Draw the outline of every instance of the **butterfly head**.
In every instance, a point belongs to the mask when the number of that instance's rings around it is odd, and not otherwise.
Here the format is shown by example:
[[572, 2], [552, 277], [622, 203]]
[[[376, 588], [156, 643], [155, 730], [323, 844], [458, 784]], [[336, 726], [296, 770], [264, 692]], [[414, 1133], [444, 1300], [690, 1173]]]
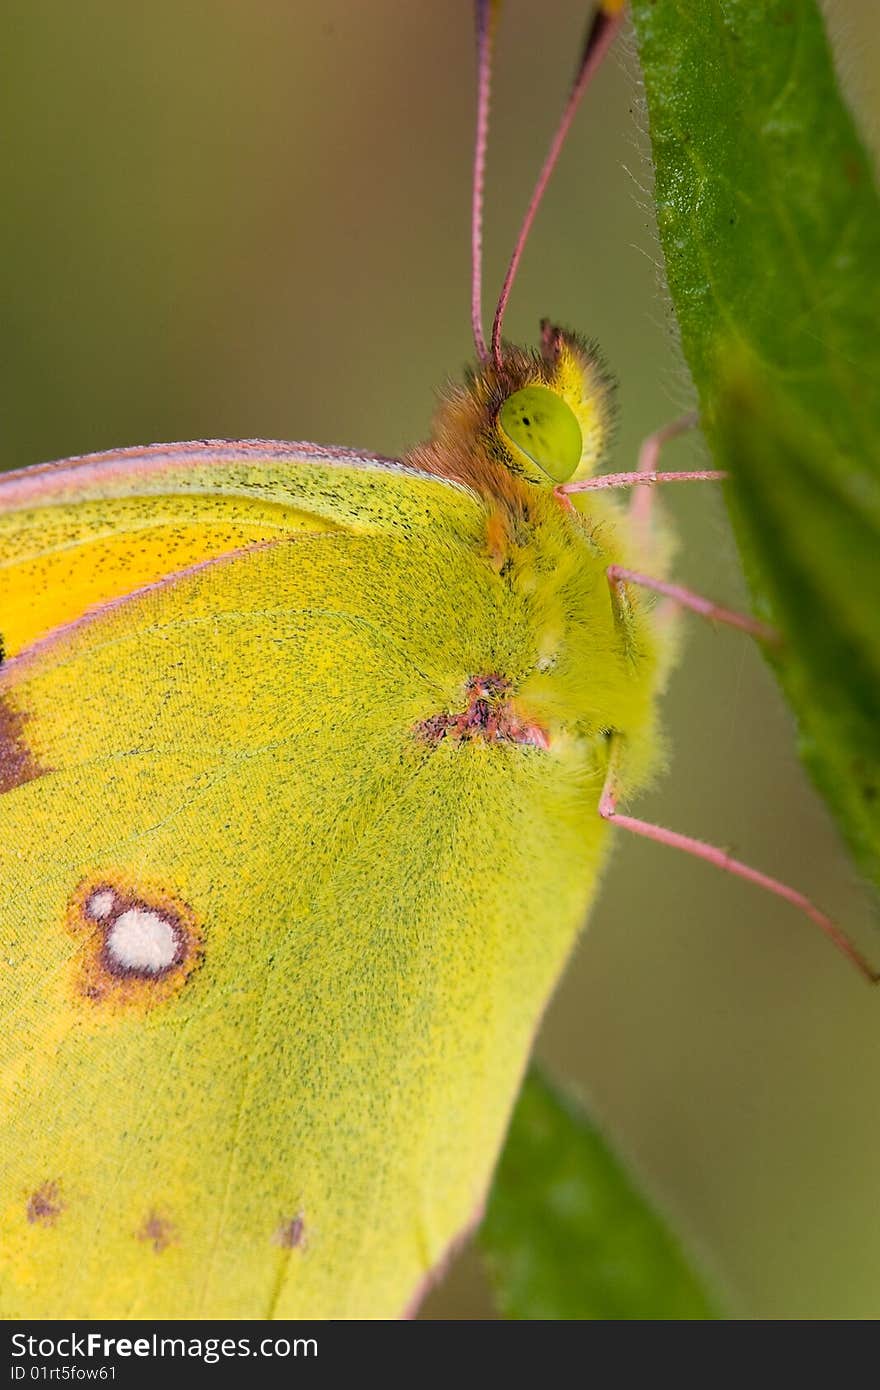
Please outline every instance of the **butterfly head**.
[[413, 461], [466, 483], [482, 492], [507, 493], [518, 484], [549, 491], [559, 484], [594, 472], [608, 449], [614, 426], [614, 383], [593, 346], [576, 335], [543, 322], [539, 350], [528, 350], [504, 344], [499, 359], [481, 362], [467, 374], [464, 384], [451, 386], [440, 403], [430, 444], [422, 447]]
[[540, 353], [525, 353], [516, 349], [505, 349], [500, 366], [485, 367], [473, 380], [474, 387], [485, 392], [489, 432], [486, 447], [511, 472], [540, 487], [552, 487], [595, 471], [608, 446], [613, 427], [613, 383], [592, 345], [544, 321], [541, 326]]

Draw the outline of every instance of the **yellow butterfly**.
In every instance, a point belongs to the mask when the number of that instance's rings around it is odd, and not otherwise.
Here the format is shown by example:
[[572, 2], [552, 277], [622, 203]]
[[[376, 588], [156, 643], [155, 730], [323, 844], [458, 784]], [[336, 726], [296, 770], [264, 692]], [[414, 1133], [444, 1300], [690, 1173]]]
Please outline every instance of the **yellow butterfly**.
[[[537, 1024], [594, 896], [611, 821], [708, 858], [797, 901], [829, 932], [836, 930], [806, 899], [706, 846], [619, 814], [616, 801], [641, 787], [658, 762], [657, 698], [673, 647], [667, 616], [644, 598], [645, 588], [767, 636], [758, 626], [667, 583], [647, 501], [660, 445], [682, 422], [648, 441], [638, 473], [599, 475], [612, 418], [607, 379], [594, 353], [579, 337], [545, 324], [537, 352], [503, 342], [503, 315], [528, 230], [581, 95], [622, 22], [620, 3], [599, 5], [573, 91], [516, 246], [488, 345], [482, 335], [479, 246], [493, 7], [478, 0], [479, 95], [473, 230], [475, 370], [441, 402], [429, 441], [399, 460], [310, 444], [204, 442], [124, 450], [26, 470], [0, 480], [0, 839], [4, 888], [0, 1080], [0, 1310], [5, 1317], [392, 1317], [412, 1307], [454, 1243], [477, 1221]], [[623, 507], [615, 490], [634, 484], [634, 506]]]

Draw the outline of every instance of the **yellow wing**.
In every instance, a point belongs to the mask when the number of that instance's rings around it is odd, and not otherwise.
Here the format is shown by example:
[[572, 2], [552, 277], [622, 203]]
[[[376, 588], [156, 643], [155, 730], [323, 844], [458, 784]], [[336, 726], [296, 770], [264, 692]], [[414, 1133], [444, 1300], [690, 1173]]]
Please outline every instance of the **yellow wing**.
[[24, 582], [37, 588], [18, 632], [30, 647], [0, 669], [0, 853], [3, 992], [0, 1004], [0, 1310], [5, 1317], [390, 1317], [405, 1309], [455, 1238], [477, 1218], [538, 1019], [588, 906], [603, 848], [595, 809], [611, 705], [639, 748], [651, 744], [651, 639], [638, 613], [626, 635], [612, 617], [603, 574], [609, 555], [551, 500], [530, 535], [503, 526], [469, 490], [375, 460], [254, 449], [244, 461], [207, 445], [194, 461], [176, 453], [117, 466], [112, 459], [10, 480], [0, 530], [8, 587], [1, 625], [12, 626]]
[[222, 440], [131, 448], [34, 467], [0, 477], [0, 614], [7, 657], [39, 636], [103, 603], [198, 562], [226, 555], [230, 550], [306, 531], [311, 534], [343, 524], [352, 528], [395, 524], [403, 481], [414, 473], [396, 460], [304, 443]]

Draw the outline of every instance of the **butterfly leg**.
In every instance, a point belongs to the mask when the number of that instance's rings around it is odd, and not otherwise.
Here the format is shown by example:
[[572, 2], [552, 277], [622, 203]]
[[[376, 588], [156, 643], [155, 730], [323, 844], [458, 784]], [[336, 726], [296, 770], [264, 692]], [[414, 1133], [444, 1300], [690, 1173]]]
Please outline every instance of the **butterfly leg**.
[[710, 620], [734, 627], [768, 643], [778, 643], [780, 639], [775, 629], [753, 617], [724, 607], [684, 587], [651, 577], [625, 567], [613, 564], [606, 571], [613, 601], [618, 608], [623, 608], [624, 586], [628, 583], [635, 584], [661, 595], [665, 598]]
[[621, 813], [617, 810], [619, 761], [622, 742], [621, 735], [611, 734], [611, 750], [606, 778], [598, 807], [599, 815], [608, 822], [639, 836], [681, 851], [755, 885], [791, 904], [807, 916], [856, 967], [869, 982], [877, 983], [880, 976], [838, 926], [806, 896], [792, 887], [740, 861], [721, 848], [700, 840]]
[[[662, 451], [667, 443], [697, 427], [699, 422], [698, 411], [689, 411], [646, 437], [641, 444], [638, 457], [637, 470], [644, 477], [655, 476]], [[650, 524], [654, 492], [651, 486], [636, 486], [630, 501], [630, 516], [638, 526], [645, 528]], [[725, 475], [718, 474], [719, 479]]]

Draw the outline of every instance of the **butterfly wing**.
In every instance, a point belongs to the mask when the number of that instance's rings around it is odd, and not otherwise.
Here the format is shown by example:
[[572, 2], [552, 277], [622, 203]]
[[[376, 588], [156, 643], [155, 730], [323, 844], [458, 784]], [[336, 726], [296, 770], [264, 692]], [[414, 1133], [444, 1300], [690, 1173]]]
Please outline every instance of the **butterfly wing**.
[[[514, 644], [532, 641], [526, 615], [506, 614], [484, 554], [485, 508], [468, 490], [376, 460], [252, 452], [242, 461], [205, 444], [192, 457], [111, 458], [9, 480], [1, 532], [11, 597], [41, 574], [41, 554], [60, 557], [81, 610], [0, 670], [0, 857], [3, 879], [2, 1089], [0, 1295], [4, 1316], [393, 1317], [479, 1211], [537, 1020], [587, 905], [599, 841], [584, 813], [583, 769], [567, 777], [538, 745], [425, 738], [437, 713], [456, 709], [466, 680], [498, 654], [499, 624]], [[20, 630], [35, 637], [59, 612], [32, 607]], [[141, 588], [123, 595], [126, 553]], [[220, 500], [209, 524], [204, 498]]]
[[304, 532], [311, 535], [342, 525], [354, 530], [399, 524], [402, 498], [408, 478], [419, 475], [396, 460], [304, 443], [220, 440], [124, 449], [30, 468], [0, 477], [0, 610], [5, 652], [9, 656], [39, 636], [105, 602], [199, 562], [228, 554], [230, 550]]

